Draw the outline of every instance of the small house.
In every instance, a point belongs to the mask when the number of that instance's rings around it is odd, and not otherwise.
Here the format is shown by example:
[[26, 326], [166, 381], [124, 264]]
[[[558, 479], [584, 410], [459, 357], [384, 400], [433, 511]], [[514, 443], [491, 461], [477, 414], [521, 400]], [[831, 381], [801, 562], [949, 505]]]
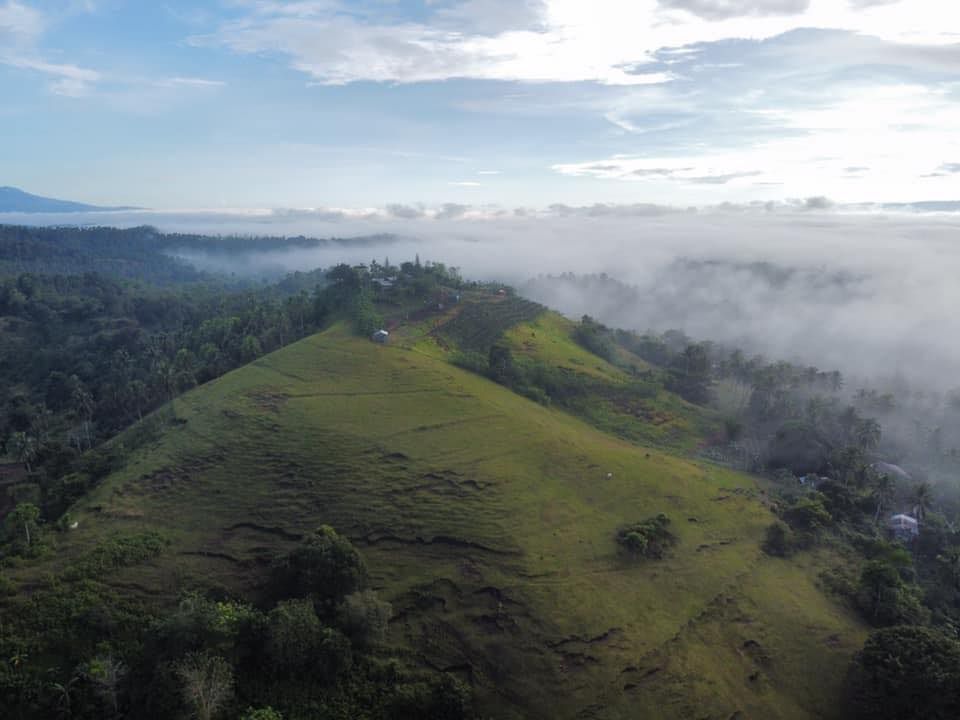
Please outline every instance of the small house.
[[899, 482], [907, 483], [912, 482], [913, 478], [910, 473], [899, 466], [891, 463], [881, 462], [877, 462], [873, 464], [873, 468], [877, 473], [886, 475]]
[[888, 524], [888, 528], [893, 535], [898, 539], [904, 541], [911, 541], [919, 535], [919, 523], [917, 519], [911, 516], [904, 514], [896, 514], [889, 519]]
[[371, 339], [374, 342], [378, 343], [383, 344], [387, 343], [389, 336], [389, 332], [384, 329], [380, 329], [372, 334]]

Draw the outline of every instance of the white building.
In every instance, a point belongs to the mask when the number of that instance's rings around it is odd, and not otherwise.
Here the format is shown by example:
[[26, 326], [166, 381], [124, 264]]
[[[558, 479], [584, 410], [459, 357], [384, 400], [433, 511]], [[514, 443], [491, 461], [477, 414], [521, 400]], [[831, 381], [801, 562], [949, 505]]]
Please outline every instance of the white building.
[[919, 535], [919, 523], [917, 519], [911, 516], [904, 514], [898, 514], [891, 517], [888, 523], [888, 527], [895, 537], [902, 540], [911, 540]]

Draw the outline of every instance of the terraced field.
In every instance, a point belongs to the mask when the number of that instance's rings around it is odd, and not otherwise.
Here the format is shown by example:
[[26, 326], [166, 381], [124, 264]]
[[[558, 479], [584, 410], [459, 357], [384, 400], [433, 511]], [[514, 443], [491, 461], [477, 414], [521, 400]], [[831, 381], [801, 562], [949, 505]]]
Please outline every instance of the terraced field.
[[[175, 418], [73, 512], [81, 524], [56, 555], [61, 567], [109, 533], [156, 530], [171, 540], [166, 551], [149, 564], [123, 570], [111, 582], [164, 604], [185, 586], [214, 586], [258, 595], [271, 557], [290, 548], [302, 534], [325, 522], [347, 534], [366, 556], [378, 591], [395, 606], [390, 635], [391, 650], [472, 681], [483, 718], [835, 718], [844, 668], [865, 634], [858, 622], [814, 587], [822, 561], [810, 556], [789, 562], [764, 557], [758, 546], [771, 517], [752, 479], [617, 439], [559, 411], [538, 405], [424, 352], [370, 343], [336, 328], [279, 351], [184, 396], [172, 405]], [[636, 562], [619, 556], [613, 539], [617, 526], [667, 512], [680, 542], [663, 561]]]

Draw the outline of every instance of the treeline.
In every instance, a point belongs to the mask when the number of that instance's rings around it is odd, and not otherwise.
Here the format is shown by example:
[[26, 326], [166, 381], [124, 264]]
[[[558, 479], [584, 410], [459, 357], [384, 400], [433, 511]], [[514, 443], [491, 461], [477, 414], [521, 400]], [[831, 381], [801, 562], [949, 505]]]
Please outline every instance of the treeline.
[[226, 268], [234, 257], [246, 254], [329, 247], [384, 245], [393, 241], [393, 236], [383, 235], [349, 239], [339, 238], [322, 239], [305, 237], [211, 236], [160, 232], [149, 226], [122, 229], [107, 227], [39, 227], [0, 225], [0, 275], [28, 273], [47, 274], [79, 274], [93, 272], [118, 278], [139, 279], [156, 284], [166, 285], [211, 279], [211, 274], [202, 272], [178, 257], [179, 253], [197, 252], [222, 258]]
[[[176, 717], [233, 718], [240, 720], [462, 720], [470, 716], [470, 689], [449, 674], [416, 669], [390, 653], [383, 643], [393, 608], [370, 589], [363, 559], [347, 539], [324, 525], [288, 553], [275, 559], [257, 604], [222, 592], [184, 592], [173, 608], [166, 610], [112, 592], [103, 580], [123, 568], [138, 565], [166, 551], [164, 539], [154, 533], [108, 538], [65, 570], [7, 605], [0, 629], [0, 704], [5, 716], [30, 720], [43, 718], [168, 720]], [[18, 591], [7, 582], [0, 595]]]

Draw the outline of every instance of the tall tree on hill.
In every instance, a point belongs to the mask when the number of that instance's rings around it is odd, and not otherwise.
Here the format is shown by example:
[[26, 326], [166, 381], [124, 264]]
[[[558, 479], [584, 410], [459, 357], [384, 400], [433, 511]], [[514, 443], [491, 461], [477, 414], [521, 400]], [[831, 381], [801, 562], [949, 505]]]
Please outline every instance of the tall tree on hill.
[[16, 537], [22, 536], [24, 543], [23, 547], [28, 550], [34, 541], [38, 528], [38, 521], [40, 517], [40, 509], [32, 503], [20, 503], [10, 512], [5, 520], [8, 535]]
[[895, 480], [889, 475], [885, 473], [877, 474], [874, 484], [873, 497], [877, 504], [874, 523], [878, 523], [882, 511], [895, 496], [896, 488]]
[[882, 434], [882, 430], [880, 424], [875, 419], [867, 418], [857, 422], [855, 429], [856, 440], [859, 447], [864, 450], [870, 450], [875, 448], [879, 445]]
[[12, 440], [15, 457], [24, 467], [28, 473], [32, 473], [32, 464], [36, 458], [38, 450], [36, 441], [34, 437], [26, 432], [18, 431], [13, 434]]
[[233, 673], [229, 664], [221, 657], [204, 652], [194, 652], [186, 655], [176, 666], [176, 674], [181, 681], [184, 698], [193, 709], [198, 720], [211, 720], [218, 715], [232, 695], [234, 682]]
[[82, 431], [86, 441], [86, 446], [88, 450], [93, 445], [92, 438], [92, 421], [94, 416], [95, 406], [93, 396], [83, 382], [74, 375], [71, 379], [73, 386], [71, 397], [74, 413], [81, 423]]
[[914, 511], [918, 519], [923, 520], [932, 505], [933, 499], [932, 487], [926, 481], [921, 481], [914, 486], [913, 491], [913, 495]]

